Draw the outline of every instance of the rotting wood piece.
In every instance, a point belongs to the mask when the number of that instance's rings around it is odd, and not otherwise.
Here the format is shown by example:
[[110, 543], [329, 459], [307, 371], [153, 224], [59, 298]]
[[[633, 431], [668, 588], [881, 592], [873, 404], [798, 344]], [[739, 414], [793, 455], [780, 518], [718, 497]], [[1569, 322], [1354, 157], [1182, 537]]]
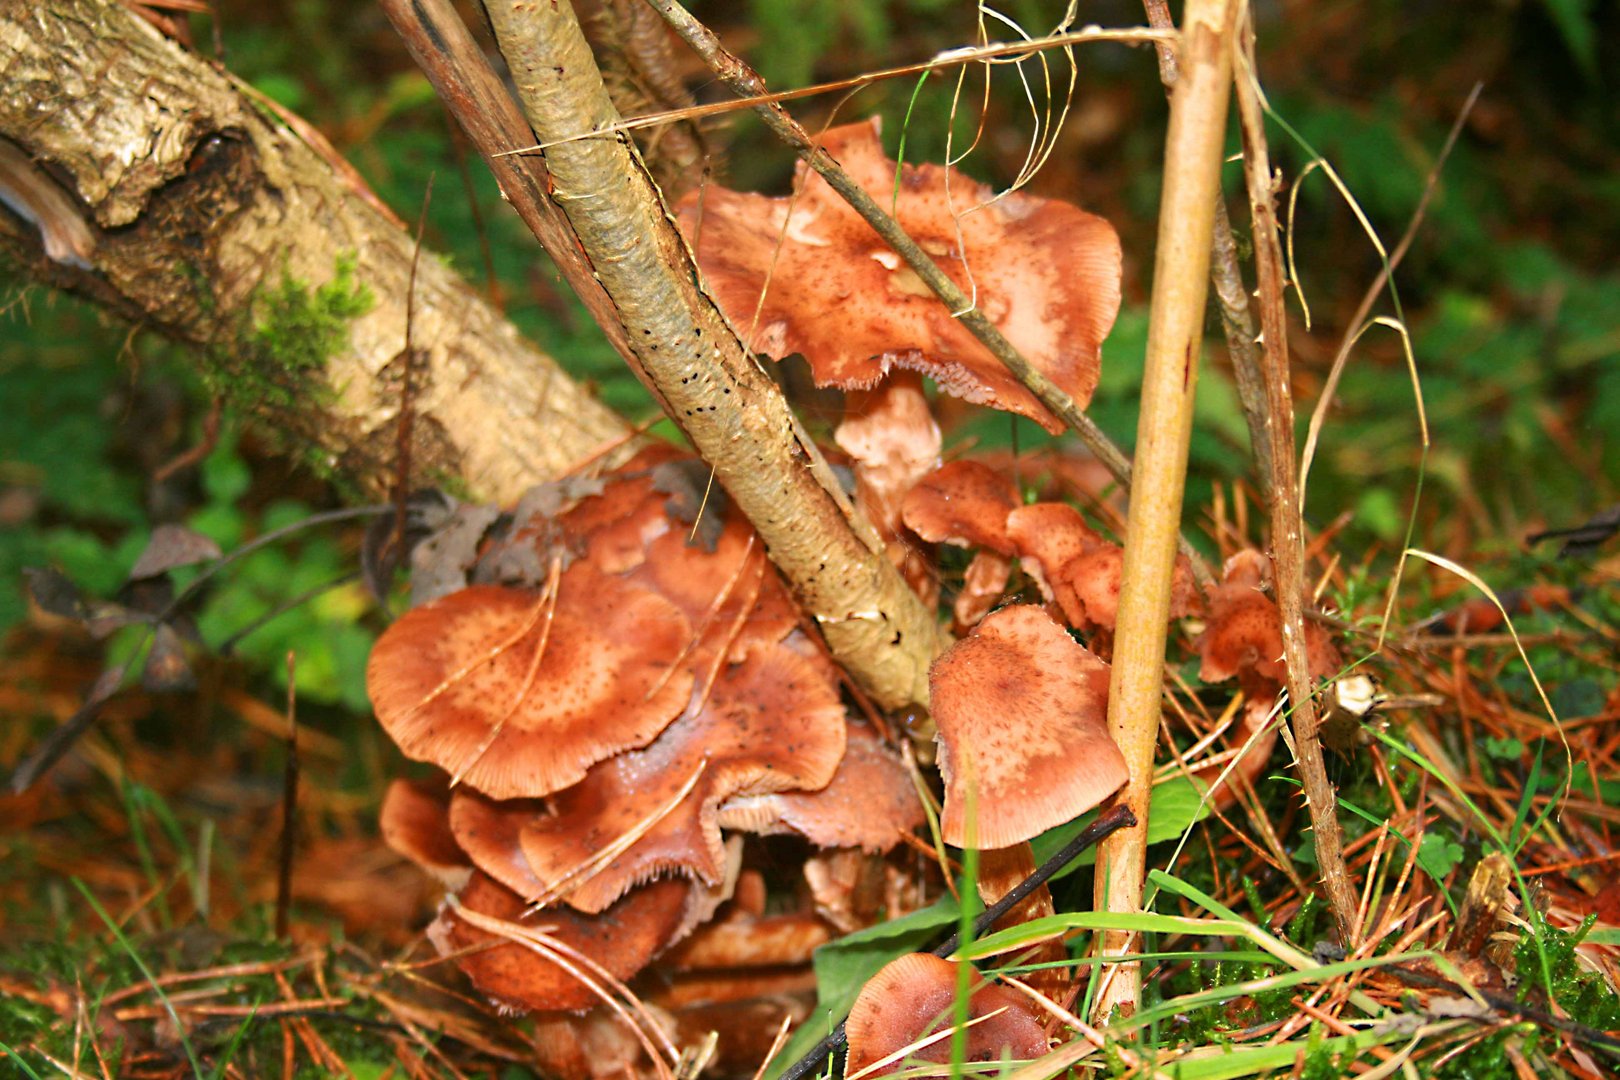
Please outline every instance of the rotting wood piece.
[[[0, 211], [0, 250], [38, 281], [79, 293], [132, 321], [199, 348], [221, 381], [319, 467], [338, 469], [375, 492], [389, 484], [396, 443], [407, 292], [414, 241], [296, 134], [274, 123], [230, 77], [160, 34], [123, 4], [53, 0], [43, 5], [12, 3], [0, 9], [0, 135], [17, 143], [82, 211], [97, 240], [89, 271], [45, 257], [35, 228]], [[414, 364], [414, 460], [419, 478], [454, 477], [482, 496], [507, 501], [623, 434], [623, 426], [437, 259], [425, 258], [417, 268], [412, 340], [423, 356]], [[251, 341], [265, 294], [288, 280], [305, 283], [304, 293], [331, 280], [340, 257], [354, 260], [353, 282], [371, 295], [370, 307], [348, 321], [337, 348], [301, 374], [268, 368]]]

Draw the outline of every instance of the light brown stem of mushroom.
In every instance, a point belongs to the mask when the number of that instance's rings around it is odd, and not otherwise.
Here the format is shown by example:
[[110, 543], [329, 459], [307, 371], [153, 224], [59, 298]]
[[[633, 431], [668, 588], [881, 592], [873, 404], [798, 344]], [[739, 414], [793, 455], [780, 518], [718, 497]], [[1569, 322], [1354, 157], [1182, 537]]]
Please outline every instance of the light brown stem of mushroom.
[[[942, 269], [900, 226], [779, 104], [773, 101], [757, 105], [755, 111], [770, 129], [800, 155], [879, 234], [970, 331], [1043, 405], [1070, 427], [1125, 490], [1131, 486], [1132, 464], [1124, 452], [1078, 407], [1072, 398], [1032, 365]], [[759, 97], [768, 91], [763, 79], [743, 60], [727, 50], [715, 35], [674, 0], [647, 0], [726, 84], [742, 97]], [[1201, 586], [1208, 588], [1214, 580], [1200, 554], [1177, 535]]]
[[1263, 368], [1273, 437], [1267, 467], [1270, 480], [1271, 542], [1287, 678], [1290, 723], [1302, 783], [1310, 810], [1318, 864], [1342, 941], [1352, 949], [1356, 944], [1355, 914], [1358, 905], [1345, 862], [1342, 830], [1336, 814], [1336, 792], [1328, 777], [1318, 732], [1318, 716], [1305, 640], [1304, 601], [1307, 592], [1298, 477], [1294, 457], [1294, 413], [1289, 380], [1284, 269], [1275, 212], [1273, 180], [1257, 88], [1252, 21], [1239, 29], [1236, 91], [1244, 148], [1244, 162], [1252, 219], [1265, 364]]
[[[755, 529], [807, 612], [818, 621], [835, 656], [887, 709], [927, 700], [927, 669], [941, 637], [932, 612], [923, 606], [889, 563], [871, 526], [849, 507], [818, 450], [802, 432], [778, 389], [698, 284], [698, 271], [629, 138], [621, 134], [559, 143], [545, 152], [554, 198], [613, 305], [613, 318], [626, 336], [637, 362], [663, 396], [666, 406]], [[570, 4], [501, 0], [485, 5], [533, 131], [542, 143], [613, 126], [619, 121]]]
[[[1231, 68], [1231, 38], [1237, 5], [1231, 0], [1188, 0], [1179, 53], [1181, 76], [1172, 95], [1149, 332], [1141, 402], [1135, 483], [1132, 489], [1110, 691], [1108, 729], [1126, 758], [1130, 779], [1120, 796], [1141, 824], [1114, 834], [1101, 844], [1096, 874], [1096, 907], [1113, 912], [1140, 911], [1145, 861], [1147, 815], [1162, 696], [1166, 633], [1207, 288], [1213, 213], [1221, 165]], [[1138, 964], [1111, 964], [1096, 1002], [1096, 1016], [1105, 1019], [1117, 1009], [1134, 1012], [1139, 998], [1140, 969]], [[1097, 945], [1102, 955], [1119, 956], [1135, 951], [1132, 935], [1106, 934]]]

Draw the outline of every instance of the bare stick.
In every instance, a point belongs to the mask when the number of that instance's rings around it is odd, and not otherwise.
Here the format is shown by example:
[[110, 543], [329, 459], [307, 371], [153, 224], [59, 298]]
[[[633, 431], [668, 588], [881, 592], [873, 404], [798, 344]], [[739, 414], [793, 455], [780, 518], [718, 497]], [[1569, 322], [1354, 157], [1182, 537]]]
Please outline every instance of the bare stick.
[[[1101, 844], [1096, 875], [1096, 907], [1111, 912], [1140, 911], [1145, 864], [1148, 805], [1162, 702], [1164, 662], [1172, 575], [1183, 497], [1198, 360], [1202, 340], [1215, 202], [1219, 184], [1230, 81], [1230, 43], [1236, 8], [1234, 0], [1188, 0], [1179, 56], [1181, 75], [1172, 93], [1149, 329], [1140, 413], [1135, 482], [1131, 493], [1109, 706], [1109, 729], [1129, 765], [1130, 779], [1116, 800], [1129, 808], [1144, 825], [1117, 833]], [[1096, 1002], [1095, 1015], [1105, 1019], [1118, 1009], [1134, 1013], [1141, 988], [1139, 963], [1111, 964]], [[1100, 936], [1099, 951], [1102, 956], [1124, 956], [1132, 952], [1133, 935], [1115, 932]]]
[[[833, 653], [886, 709], [927, 702], [927, 670], [942, 640], [932, 612], [912, 593], [888, 559], [874, 529], [852, 509], [815, 445], [804, 436], [780, 391], [700, 286], [697, 269], [634, 145], [622, 134], [557, 144], [545, 151], [550, 198], [561, 210], [571, 234], [612, 306], [608, 316], [629, 346], [633, 361], [659, 392], [668, 410], [761, 537], [767, 551], [808, 613], [820, 623]], [[566, 3], [529, 4], [513, 0], [493, 0], [485, 5], [530, 125], [539, 140], [611, 126], [619, 121], [572, 8]]]
[[[1049, 410], [1071, 428], [1123, 488], [1130, 489], [1132, 464], [1121, 449], [1081, 410], [1071, 397], [1031, 364], [938, 265], [870, 195], [774, 100], [754, 106], [759, 117], [841, 196], [879, 234], [967, 328]], [[673, 0], [647, 0], [725, 83], [742, 97], [757, 97], [768, 92], [763, 79], [743, 60], [725, 48], [716, 35]], [[1202, 585], [1212, 582], [1209, 570], [1198, 552], [1183, 540], [1182, 547]]]
[[[1258, 336], [1224, 198], [1218, 193], [1216, 201], [1210, 275], [1221, 317], [1239, 399], [1250, 435], [1253, 455], [1258, 464], [1270, 460], [1270, 414], [1266, 406], [1265, 387], [1257, 343]], [[1180, 76], [1173, 46], [1156, 42], [1160, 63], [1161, 80], [1168, 93]], [[1166, 0], [1143, 0], [1147, 20], [1154, 29], [1171, 30], [1175, 27]], [[1270, 475], [1262, 468], [1258, 474], [1263, 496], [1270, 502]]]
[[1318, 715], [1304, 637], [1305, 557], [1294, 450], [1294, 408], [1290, 389], [1285, 298], [1286, 276], [1282, 256], [1262, 107], [1257, 93], [1252, 19], [1240, 29], [1236, 91], [1244, 148], [1244, 161], [1252, 220], [1265, 363], [1263, 367], [1272, 438], [1265, 468], [1270, 480], [1271, 547], [1274, 561], [1294, 750], [1312, 821], [1317, 862], [1341, 938], [1347, 947], [1354, 948], [1356, 899], [1345, 862], [1342, 830], [1336, 814], [1336, 792], [1327, 774], [1318, 732]]

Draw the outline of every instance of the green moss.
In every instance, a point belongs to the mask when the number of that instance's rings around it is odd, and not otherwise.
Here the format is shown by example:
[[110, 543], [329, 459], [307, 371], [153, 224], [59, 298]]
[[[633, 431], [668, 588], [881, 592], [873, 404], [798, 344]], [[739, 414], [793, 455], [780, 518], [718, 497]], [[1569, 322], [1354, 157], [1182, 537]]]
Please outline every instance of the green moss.
[[351, 252], [338, 255], [331, 280], [316, 287], [284, 270], [276, 284], [260, 287], [249, 306], [249, 315], [231, 350], [215, 350], [214, 363], [208, 376], [209, 388], [247, 411], [292, 408], [313, 395], [319, 400], [330, 396], [331, 390], [318, 378], [332, 356], [347, 345], [351, 321], [369, 312], [375, 304], [373, 293], [356, 278], [357, 256]]
[[1596, 916], [1589, 916], [1572, 932], [1551, 926], [1539, 917], [1534, 921], [1534, 931], [1523, 936], [1514, 949], [1515, 970], [1520, 978], [1520, 1000], [1533, 1000], [1540, 998], [1555, 1002], [1577, 1022], [1602, 1030], [1620, 1029], [1620, 999], [1599, 974], [1583, 967], [1575, 951], [1596, 920]]

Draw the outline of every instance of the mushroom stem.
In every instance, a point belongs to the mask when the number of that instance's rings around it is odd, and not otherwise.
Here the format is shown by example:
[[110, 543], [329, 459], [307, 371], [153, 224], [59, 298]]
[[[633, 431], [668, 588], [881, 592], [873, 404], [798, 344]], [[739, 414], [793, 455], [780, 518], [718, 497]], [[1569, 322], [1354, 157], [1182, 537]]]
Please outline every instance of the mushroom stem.
[[[815, 445], [804, 434], [779, 391], [698, 284], [700, 274], [641, 160], [625, 135], [564, 141], [545, 151], [553, 197], [612, 304], [612, 321], [677, 422], [757, 531], [806, 611], [820, 623], [832, 652], [886, 709], [927, 702], [926, 672], [940, 639], [933, 614], [914, 596], [888, 561], [870, 524], [850, 507]], [[620, 122], [570, 4], [530, 4], [501, 0], [485, 5], [533, 131], [542, 143], [612, 127]]]
[[[1180, 43], [1181, 76], [1172, 95], [1156, 260], [1140, 413], [1135, 482], [1132, 488], [1109, 702], [1109, 729], [1126, 760], [1131, 778], [1119, 798], [1145, 826], [1115, 834], [1101, 844], [1096, 875], [1096, 907], [1113, 913], [1140, 911], [1146, 850], [1146, 822], [1161, 709], [1166, 635], [1206, 298], [1215, 199], [1219, 184], [1231, 72], [1231, 41], [1237, 6], [1232, 0], [1188, 0]], [[1123, 963], [1109, 966], [1093, 1015], [1105, 1019], [1118, 1009], [1134, 1013], [1140, 992], [1140, 964]], [[1134, 935], [1116, 932], [1102, 936], [1098, 950], [1104, 956], [1124, 956], [1134, 949]]]
[[1346, 866], [1341, 825], [1336, 814], [1336, 793], [1328, 775], [1318, 733], [1318, 715], [1306, 645], [1303, 603], [1307, 589], [1299, 480], [1294, 457], [1294, 411], [1290, 388], [1285, 305], [1286, 272], [1282, 263], [1272, 177], [1254, 64], [1252, 23], [1246, 20], [1238, 35], [1239, 70], [1236, 87], [1252, 222], [1264, 356], [1263, 371], [1272, 438], [1266, 463], [1269, 480], [1272, 549], [1286, 674], [1290, 724], [1303, 787], [1311, 815], [1318, 864], [1342, 942], [1351, 949], [1357, 945], [1356, 914], [1359, 902]]
[[[1070, 396], [1034, 367], [957, 285], [878, 203], [773, 99], [754, 106], [764, 123], [812, 168], [883, 238], [959, 320], [1045, 407], [1067, 424], [1127, 491], [1132, 483], [1132, 463], [1122, 450], [1091, 420]], [[742, 98], [767, 96], [766, 83], [746, 62], [725, 48], [716, 35], [674, 0], [647, 0], [720, 78]], [[1208, 587], [1214, 579], [1196, 549], [1180, 540], [1201, 585]]]

